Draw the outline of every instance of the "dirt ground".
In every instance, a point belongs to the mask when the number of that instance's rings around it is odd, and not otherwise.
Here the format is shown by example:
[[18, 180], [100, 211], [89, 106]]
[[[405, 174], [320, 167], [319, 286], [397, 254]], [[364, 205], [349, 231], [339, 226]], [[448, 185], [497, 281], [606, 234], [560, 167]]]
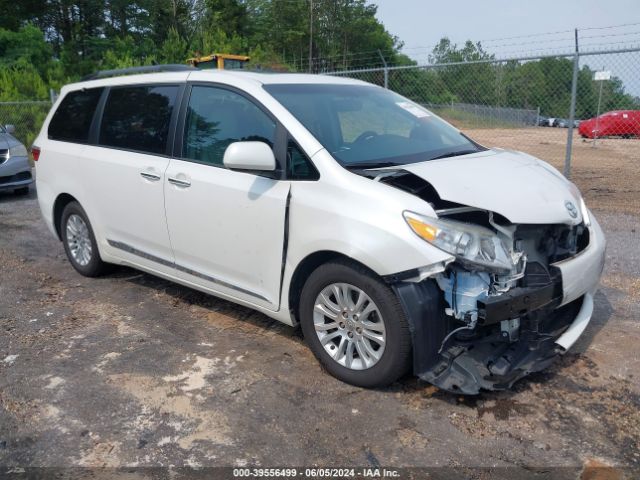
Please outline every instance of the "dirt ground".
[[[298, 331], [270, 320], [260, 314], [131, 269], [121, 268], [100, 279], [83, 278], [69, 266], [60, 243], [52, 237], [41, 220], [34, 191], [26, 198], [0, 193], [0, 478], [19, 467], [280, 466], [346, 466], [433, 467], [440, 474], [454, 467], [452, 478], [568, 478], [615, 479], [640, 477], [640, 297], [639, 186], [640, 140], [610, 140], [595, 149], [576, 141], [575, 179], [604, 228], [608, 241], [607, 262], [592, 321], [577, 345], [549, 370], [518, 382], [512, 391], [469, 397], [451, 395], [409, 377], [384, 390], [365, 390], [343, 384], [324, 373], [303, 343]], [[522, 132], [471, 131], [478, 140], [526, 150], [560, 166], [562, 154], [549, 147], [561, 142], [564, 129], [534, 129]], [[132, 478], [155, 478], [151, 472], [133, 470]]]

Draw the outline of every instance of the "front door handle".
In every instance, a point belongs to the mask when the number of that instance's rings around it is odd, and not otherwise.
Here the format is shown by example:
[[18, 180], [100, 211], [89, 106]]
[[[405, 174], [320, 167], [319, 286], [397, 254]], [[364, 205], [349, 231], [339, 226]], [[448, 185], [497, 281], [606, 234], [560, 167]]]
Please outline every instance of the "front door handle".
[[169, 177], [168, 179], [169, 183], [182, 188], [187, 188], [191, 186], [191, 184], [189, 181], [183, 180], [176, 178]]
[[147, 180], [152, 181], [159, 181], [161, 178], [161, 176], [157, 174], [151, 172], [145, 171], [141, 172], [140, 171], [140, 175]]

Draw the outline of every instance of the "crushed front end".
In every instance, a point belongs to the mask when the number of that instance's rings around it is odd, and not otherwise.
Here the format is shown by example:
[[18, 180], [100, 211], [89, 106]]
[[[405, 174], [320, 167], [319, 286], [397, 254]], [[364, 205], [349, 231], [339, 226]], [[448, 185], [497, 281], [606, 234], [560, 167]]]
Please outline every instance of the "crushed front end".
[[[493, 244], [479, 233], [478, 239], [464, 241], [478, 243], [472, 262], [460, 256], [436, 273], [432, 272], [425, 278], [408, 274], [390, 280], [400, 298], [411, 325], [414, 349], [414, 371], [417, 376], [447, 391], [465, 394], [477, 394], [481, 389], [498, 390], [510, 388], [514, 382], [530, 373], [544, 369], [571, 346], [584, 330], [593, 313], [593, 295], [597, 287], [604, 263], [605, 242], [603, 233], [596, 221], [586, 217], [579, 224], [518, 225], [490, 212], [466, 207], [439, 211], [439, 218], [445, 218], [453, 225], [458, 222], [491, 231], [496, 236]], [[445, 232], [446, 242], [462, 241], [452, 233]]]

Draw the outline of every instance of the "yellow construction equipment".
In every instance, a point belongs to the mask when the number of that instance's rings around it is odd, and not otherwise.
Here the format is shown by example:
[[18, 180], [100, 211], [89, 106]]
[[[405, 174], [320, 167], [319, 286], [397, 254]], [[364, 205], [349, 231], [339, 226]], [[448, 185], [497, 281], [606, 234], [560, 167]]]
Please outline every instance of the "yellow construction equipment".
[[214, 53], [206, 56], [198, 56], [187, 59], [188, 64], [201, 69], [243, 69], [249, 61], [251, 57], [239, 55]]

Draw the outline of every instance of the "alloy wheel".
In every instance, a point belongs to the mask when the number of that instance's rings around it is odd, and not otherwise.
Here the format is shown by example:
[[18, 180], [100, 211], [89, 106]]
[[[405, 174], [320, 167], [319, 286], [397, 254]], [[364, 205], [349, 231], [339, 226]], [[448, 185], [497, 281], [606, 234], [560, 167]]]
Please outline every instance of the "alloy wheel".
[[361, 288], [345, 283], [332, 283], [326, 287], [318, 294], [314, 306], [314, 328], [322, 346], [334, 361], [347, 368], [354, 370], [364, 370], [372, 367], [380, 360], [384, 352], [386, 341], [386, 331], [384, 321], [379, 309], [373, 301]]
[[87, 224], [85, 222], [82, 217], [76, 214], [73, 214], [68, 217], [66, 225], [66, 239], [69, 250], [74, 260], [81, 266], [85, 266], [91, 261], [92, 255], [92, 245]]

